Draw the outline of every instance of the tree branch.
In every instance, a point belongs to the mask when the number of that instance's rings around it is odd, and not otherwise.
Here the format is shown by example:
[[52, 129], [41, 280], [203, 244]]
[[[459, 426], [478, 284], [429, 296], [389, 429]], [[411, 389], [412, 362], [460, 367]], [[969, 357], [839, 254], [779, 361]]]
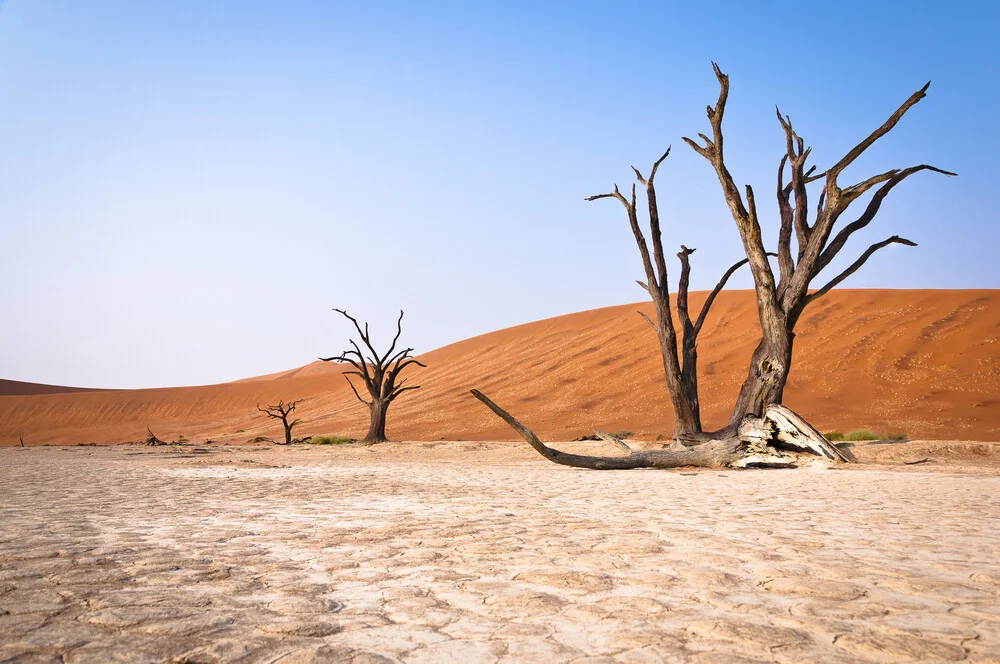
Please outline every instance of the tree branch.
[[892, 236], [884, 241], [871, 245], [854, 263], [834, 278], [819, 290], [809, 295], [806, 299], [806, 304], [813, 302], [827, 293], [860, 268], [868, 259], [873, 254], [878, 250], [890, 244], [896, 243], [908, 246], [917, 246], [917, 244], [907, 239], [896, 236]]
[[344, 375], [345, 379], [348, 383], [358, 400], [367, 405], [371, 406], [372, 402], [368, 401], [361, 397], [359, 393], [346, 373], [342, 375]]
[[691, 319], [689, 314], [688, 305], [690, 270], [690, 265], [689, 256], [696, 251], [681, 244], [681, 251], [676, 254], [681, 263], [681, 273], [678, 286], [677, 301], [678, 316], [683, 327], [687, 331], [692, 325]]
[[[950, 176], [957, 174], [924, 164], [900, 170], [889, 171], [893, 174], [885, 180], [877, 180], [884, 183], [875, 193], [862, 214], [858, 219], [846, 225], [827, 246], [817, 260], [816, 265], [813, 271], [813, 276], [818, 275], [836, 256], [843, 248], [852, 234], [870, 224], [878, 212], [883, 201], [893, 188], [909, 176], [924, 170], [928, 170]], [[884, 173], [856, 186], [862, 186], [888, 174]], [[866, 189], [874, 185], [867, 185]]]
[[395, 350], [396, 344], [401, 334], [401, 323], [404, 313], [404, 312], [401, 308], [399, 317], [397, 321], [397, 332], [393, 339], [389, 350], [379, 359], [379, 365], [386, 366], [386, 360], [393, 352]]
[[[723, 275], [704, 303], [702, 309], [694, 326], [695, 335], [699, 333], [712, 306], [719, 293], [723, 290], [730, 277], [741, 267], [749, 262], [746, 258], [732, 265]], [[767, 256], [776, 256], [777, 254], [768, 251]]]
[[877, 129], [852, 149], [839, 161], [826, 172], [827, 180], [835, 183], [838, 175], [880, 138], [888, 133], [894, 127], [907, 111], [925, 97], [931, 81], [928, 81], [922, 88], [914, 93]]
[[669, 146], [665, 153], [654, 163], [649, 179], [645, 180], [634, 166], [632, 168], [641, 184], [645, 187], [647, 192], [648, 210], [654, 258], [656, 265], [659, 285], [661, 289], [667, 288], [666, 284], [668, 283], [666, 263], [662, 245], [661, 229], [658, 212], [658, 207], [654, 182], [655, 172], [671, 151]]

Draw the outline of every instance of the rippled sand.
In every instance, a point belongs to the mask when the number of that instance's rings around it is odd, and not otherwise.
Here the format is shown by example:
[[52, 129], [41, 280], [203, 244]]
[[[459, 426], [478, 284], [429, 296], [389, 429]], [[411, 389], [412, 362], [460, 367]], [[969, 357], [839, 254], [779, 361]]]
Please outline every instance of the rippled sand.
[[594, 472], [553, 466], [517, 444], [417, 443], [370, 448], [0, 448], [0, 661], [108, 662], [112, 661], [393, 662], [767, 662], [1000, 661], [1000, 477], [994, 469], [948, 473], [930, 463], [898, 470], [879, 465], [847, 470]]

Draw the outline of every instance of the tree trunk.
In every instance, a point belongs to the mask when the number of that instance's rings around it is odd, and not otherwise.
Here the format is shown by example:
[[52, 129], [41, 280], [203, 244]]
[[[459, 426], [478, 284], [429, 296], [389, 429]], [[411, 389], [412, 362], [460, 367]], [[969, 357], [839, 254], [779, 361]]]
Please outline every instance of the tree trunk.
[[854, 460], [827, 440], [801, 417], [781, 405], [772, 405], [765, 410], [763, 417], [748, 417], [731, 432], [691, 448], [631, 451], [620, 439], [612, 441], [629, 452], [626, 456], [612, 457], [581, 455], [562, 452], [546, 445], [529, 429], [475, 388], [471, 393], [520, 434], [537, 451], [545, 458], [560, 465], [599, 470], [621, 470], [643, 468], [673, 468], [689, 466], [710, 468], [791, 467], [796, 465], [798, 455], [785, 453], [788, 449], [820, 456], [835, 462], [849, 462]]
[[[661, 334], [660, 338], [661, 352], [666, 380], [675, 416], [675, 436], [702, 431], [698, 399], [697, 375], [682, 370], [676, 364], [676, 355], [669, 341]], [[674, 359], [673, 365], [669, 360]]]
[[386, 423], [386, 415], [390, 402], [378, 399], [374, 399], [369, 405], [371, 419], [369, 431], [365, 437], [361, 442], [370, 444], [375, 443], [388, 442], [385, 431]]
[[792, 345], [794, 334], [782, 325], [773, 325], [764, 335], [752, 355], [747, 377], [742, 386], [729, 422], [730, 427], [738, 426], [748, 415], [760, 417], [768, 405], [781, 403], [792, 359]]
[[292, 445], [292, 426], [288, 426], [287, 417], [283, 419], [283, 421], [285, 436], [285, 445]]

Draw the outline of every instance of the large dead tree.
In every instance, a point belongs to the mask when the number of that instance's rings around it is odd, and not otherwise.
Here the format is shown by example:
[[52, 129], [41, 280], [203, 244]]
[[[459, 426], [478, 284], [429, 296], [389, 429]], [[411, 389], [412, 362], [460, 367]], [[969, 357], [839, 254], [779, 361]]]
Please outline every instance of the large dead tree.
[[302, 420], [297, 418], [289, 422], [289, 417], [295, 410], [297, 405], [305, 401], [301, 399], [287, 403], [280, 399], [277, 405], [266, 405], [264, 409], [257, 403], [257, 410], [265, 414], [268, 418], [280, 420], [283, 426], [286, 446], [292, 444], [292, 431], [293, 427], [300, 423]]
[[[696, 355], [692, 356], [690, 376], [685, 376], [689, 348], [684, 342], [680, 362], [667, 291], [666, 265], [659, 241], [659, 222], [652, 180], [659, 159], [647, 181], [636, 169], [636, 177], [647, 189], [656, 271], [637, 220], [635, 186], [629, 201], [619, 191], [590, 198], [616, 197], [626, 207], [648, 278], [644, 285], [656, 305], [658, 322], [652, 325], [658, 334], [669, 388], [678, 421], [676, 440], [670, 449], [630, 451], [626, 456], [609, 457], [566, 454], [544, 445], [535, 434], [476, 389], [471, 392], [527, 440], [545, 459], [565, 465], [596, 469], [667, 468], [683, 466], [730, 467], [795, 465], [795, 457], [786, 450], [813, 453], [834, 461], [851, 461], [851, 456], [828, 441], [805, 420], [780, 404], [791, 365], [794, 328], [805, 308], [855, 273], [876, 251], [891, 244], [916, 245], [912, 241], [895, 235], [869, 246], [851, 265], [811, 292], [810, 283], [836, 258], [853, 234], [870, 225], [891, 190], [909, 176], [925, 170], [948, 175], [955, 174], [926, 164], [882, 172], [852, 185], [842, 186], [838, 180], [844, 170], [898, 123], [902, 116], [925, 96], [929, 83], [909, 97], [884, 123], [821, 174], [806, 163], [811, 151], [793, 128], [790, 118], [776, 111], [787, 141], [778, 169], [776, 193], [779, 211], [777, 258], [779, 274], [776, 280], [765, 248], [752, 186], [746, 185], [744, 199], [724, 161], [722, 122], [729, 90], [729, 78], [713, 63], [721, 91], [716, 105], [707, 109], [713, 137], [700, 134], [701, 144], [687, 137], [683, 140], [713, 165], [743, 243], [747, 259], [731, 267], [712, 295], [717, 294], [732, 271], [747, 261], [753, 274], [762, 337], [751, 358], [750, 366], [727, 427], [714, 433], [698, 433]], [[687, 332], [688, 250], [683, 247], [680, 256], [682, 270], [677, 302], [679, 317]], [[871, 190], [872, 194], [861, 213], [834, 233], [835, 227], [849, 208]], [[810, 222], [808, 185], [822, 181], [815, 212]], [[699, 323], [712, 303], [706, 302]], [[785, 171], [790, 170], [790, 180], [785, 183]]]
[[639, 312], [656, 333], [659, 343], [665, 378], [675, 417], [675, 437], [702, 432], [697, 367], [697, 338], [716, 298], [731, 277], [748, 259], [738, 261], [728, 269], [706, 299], [696, 319], [692, 320], [689, 308], [690, 256], [695, 250], [682, 245], [678, 256], [681, 266], [676, 303], [677, 314], [681, 329], [680, 355], [678, 349], [677, 329], [674, 322], [669, 288], [667, 263], [664, 255], [660, 220], [654, 180], [658, 168], [670, 153], [669, 149], [654, 163], [647, 179], [633, 166], [636, 179], [646, 190], [652, 256], [644, 233], [639, 224], [635, 184], [631, 185], [631, 198], [626, 198], [615, 184], [613, 192], [587, 197], [587, 202], [610, 197], [616, 199], [624, 206], [642, 260], [646, 280], [637, 282], [649, 295], [654, 304], [656, 322]]
[[[712, 63], [721, 90], [716, 105], [706, 108], [713, 137], [700, 134], [701, 144], [689, 138], [682, 139], [713, 166], [739, 232], [753, 276], [762, 337], [751, 358], [749, 369], [728, 423], [733, 431], [747, 415], [760, 415], [769, 404], [780, 403], [791, 365], [794, 329], [804, 309], [856, 272], [876, 251], [891, 244], [915, 246], [914, 242], [896, 235], [869, 246], [852, 264], [811, 293], [810, 284], [840, 253], [853, 235], [871, 224], [887, 195], [903, 180], [923, 170], [949, 175], [956, 174], [925, 164], [887, 171], [847, 186], [838, 182], [843, 172], [879, 139], [889, 133], [908, 110], [925, 97], [930, 82], [911, 95], [883, 124], [822, 173], [806, 163], [811, 151], [794, 129], [790, 118], [775, 109], [785, 136], [785, 149], [778, 168], [776, 193], [780, 217], [777, 244], [778, 280], [774, 275], [765, 250], [753, 189], [747, 184], [742, 195], [726, 165], [722, 123], [729, 91], [729, 77]], [[861, 213], [834, 233], [834, 228], [851, 206], [871, 190], [875, 190]], [[808, 184], [823, 181], [811, 222]], [[791, 173], [788, 183], [784, 181], [786, 169]]]
[[[401, 309], [397, 323], [397, 332], [388, 350], [383, 355], [377, 352], [371, 342], [368, 323], [362, 328], [358, 321], [344, 310], [333, 309], [349, 320], [354, 326], [368, 352], [367, 358], [356, 340], [348, 340], [352, 347], [337, 356], [319, 359], [326, 361], [335, 361], [351, 364], [355, 370], [343, 372], [345, 377], [356, 397], [370, 409], [370, 425], [368, 433], [361, 442], [370, 444], [388, 441], [385, 431], [388, 406], [405, 391], [419, 389], [419, 385], [405, 386], [405, 379], [398, 380], [399, 374], [409, 365], [426, 366], [411, 356], [412, 347], [396, 351], [396, 347], [401, 334], [401, 323], [404, 313]], [[363, 398], [351, 380], [352, 374], [361, 379], [371, 399]]]

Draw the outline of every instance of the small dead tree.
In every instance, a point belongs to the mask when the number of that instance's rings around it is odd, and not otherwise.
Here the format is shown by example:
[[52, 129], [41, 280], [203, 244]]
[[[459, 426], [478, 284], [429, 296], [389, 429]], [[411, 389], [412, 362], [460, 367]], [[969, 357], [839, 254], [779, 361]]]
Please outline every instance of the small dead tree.
[[[721, 90], [716, 105], [706, 108], [713, 137], [700, 134], [701, 144], [689, 138], [682, 139], [710, 163], [718, 176], [724, 196], [741, 237], [753, 276], [762, 338], [752, 355], [750, 366], [730, 418], [729, 430], [733, 431], [747, 415], [761, 415], [769, 404], [780, 403], [791, 366], [794, 329], [806, 306], [822, 297], [856, 271], [878, 250], [891, 244], [917, 246], [914, 242], [896, 235], [871, 245], [851, 265], [810, 293], [810, 284], [840, 253], [854, 233], [867, 227], [874, 219], [887, 195], [901, 182], [915, 173], [929, 171], [951, 176], [956, 174], [925, 164], [882, 172], [857, 183], [844, 186], [838, 180], [844, 171], [877, 141], [892, 130], [907, 111], [925, 97], [929, 82], [913, 94], [879, 127], [825, 171], [816, 174], [816, 167], [805, 164], [811, 151], [793, 128], [791, 120], [776, 108], [778, 120], [785, 134], [786, 146], [778, 167], [776, 192], [780, 218], [777, 246], [778, 277], [777, 281], [765, 252], [761, 227], [752, 187], [746, 184], [744, 198], [725, 164], [722, 122], [729, 91], [729, 77], [712, 63]], [[873, 193], [863, 211], [833, 235], [835, 225], [852, 205], [873, 188]], [[808, 184], [823, 181], [813, 219], [810, 223]], [[790, 169], [790, 182], [784, 183], [786, 167]], [[797, 251], [793, 258], [793, 235]]]
[[[414, 365], [427, 368], [424, 364], [411, 356], [412, 347], [396, 351], [396, 347], [401, 334], [401, 323], [404, 313], [401, 309], [397, 323], [397, 332], [388, 350], [383, 355], [377, 352], [371, 342], [368, 323], [362, 328], [356, 319], [343, 310], [332, 309], [351, 321], [368, 352], [367, 358], [356, 340], [348, 340], [352, 347], [337, 356], [319, 359], [326, 361], [333, 361], [351, 364], [355, 370], [344, 372], [344, 376], [358, 400], [367, 405], [370, 411], [370, 425], [368, 433], [361, 442], [370, 444], [386, 442], [386, 416], [389, 405], [405, 391], [420, 389], [419, 385], [405, 385], [405, 379], [398, 381], [398, 376], [407, 366]], [[363, 398], [351, 380], [350, 375], [360, 377], [371, 399]]]
[[727, 270], [706, 299], [696, 319], [692, 320], [689, 309], [690, 255], [696, 251], [683, 245], [677, 255], [681, 265], [676, 304], [682, 339], [679, 355], [677, 333], [672, 313], [667, 264], [663, 250], [660, 220], [654, 180], [658, 168], [670, 153], [669, 149], [654, 163], [647, 179], [633, 166], [637, 181], [646, 189], [652, 258], [644, 233], [639, 224], [636, 197], [636, 185], [632, 184], [631, 197], [626, 199], [616, 184], [612, 193], [600, 194], [584, 199], [590, 201], [606, 198], [615, 198], [624, 206], [643, 264], [646, 280], [637, 282], [649, 295], [654, 304], [656, 321], [639, 312], [657, 335], [667, 386], [675, 416], [675, 436], [702, 432], [697, 365], [697, 339], [713, 303], [730, 278], [748, 259], [739, 260]]
[[301, 419], [295, 419], [289, 422], [289, 417], [295, 410], [297, 405], [303, 402], [303, 398], [287, 403], [280, 399], [277, 405], [268, 405], [264, 408], [257, 404], [257, 410], [265, 414], [268, 418], [280, 420], [283, 426], [286, 446], [292, 444], [292, 431], [293, 427], [300, 423]]

